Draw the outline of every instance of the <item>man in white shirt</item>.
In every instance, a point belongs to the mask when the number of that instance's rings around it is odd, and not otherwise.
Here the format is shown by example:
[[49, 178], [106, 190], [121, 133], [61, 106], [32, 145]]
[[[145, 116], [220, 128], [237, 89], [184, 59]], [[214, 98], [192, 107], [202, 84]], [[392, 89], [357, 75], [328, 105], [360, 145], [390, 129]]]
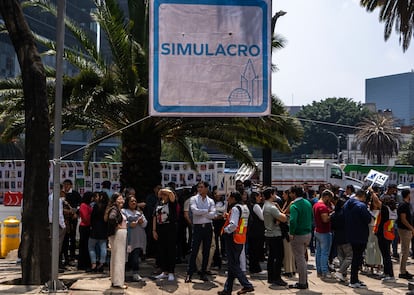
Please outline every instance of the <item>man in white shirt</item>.
[[[65, 197], [65, 193], [62, 189], [62, 186], [61, 186], [59, 202], [59, 257], [61, 257], [61, 253], [63, 241], [66, 233], [66, 226], [64, 218], [63, 209], [63, 198]], [[50, 228], [50, 234], [52, 237], [53, 208], [53, 194], [52, 192], [49, 196], [48, 216], [49, 220]], [[64, 268], [62, 267], [61, 266], [61, 261], [59, 258], [59, 264], [60, 268]]]
[[192, 276], [196, 269], [196, 259], [201, 243], [203, 244], [203, 256], [201, 270], [200, 279], [204, 281], [209, 281], [206, 273], [213, 233], [212, 220], [216, 216], [215, 202], [208, 196], [209, 186], [208, 182], [202, 181], [197, 185], [198, 194], [190, 198], [190, 208], [192, 215], [193, 230], [192, 241], [192, 249], [185, 281], [187, 283], [191, 282]]

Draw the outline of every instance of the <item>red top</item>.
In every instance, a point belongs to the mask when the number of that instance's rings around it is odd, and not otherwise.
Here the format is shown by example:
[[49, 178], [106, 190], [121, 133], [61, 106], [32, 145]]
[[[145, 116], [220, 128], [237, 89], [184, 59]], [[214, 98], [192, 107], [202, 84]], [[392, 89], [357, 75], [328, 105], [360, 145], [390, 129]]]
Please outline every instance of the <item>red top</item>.
[[79, 225], [82, 226], [90, 226], [91, 216], [92, 211], [92, 207], [89, 205], [85, 203], [81, 203], [80, 205], [79, 212], [80, 218], [81, 220]]
[[331, 231], [331, 226], [330, 221], [326, 223], [322, 221], [321, 215], [326, 212], [329, 216], [330, 210], [325, 204], [326, 203], [320, 202], [319, 201], [313, 205], [313, 210], [315, 222], [315, 231], [319, 233], [330, 233]]

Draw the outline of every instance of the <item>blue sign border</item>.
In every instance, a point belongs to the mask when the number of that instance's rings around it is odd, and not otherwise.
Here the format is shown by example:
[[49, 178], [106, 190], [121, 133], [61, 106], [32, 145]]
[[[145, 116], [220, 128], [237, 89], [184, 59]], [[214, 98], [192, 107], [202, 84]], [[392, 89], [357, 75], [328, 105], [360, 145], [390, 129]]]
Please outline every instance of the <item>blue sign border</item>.
[[[268, 60], [269, 56], [268, 43], [268, 22], [267, 18], [269, 6], [265, 1], [257, 0], [176, 0], [153, 0], [153, 48], [154, 52], [153, 67], [153, 107], [156, 112], [168, 114], [171, 113], [182, 113], [183, 115], [187, 113], [244, 113], [263, 113], [268, 109], [269, 99], [269, 64]], [[176, 4], [199, 5], [212, 5], [235, 6], [254, 6], [259, 7], [263, 10], [262, 31], [263, 57], [263, 100], [261, 106], [241, 106], [237, 105], [221, 106], [193, 106], [187, 105], [167, 106], [159, 104], [159, 9], [161, 4]]]

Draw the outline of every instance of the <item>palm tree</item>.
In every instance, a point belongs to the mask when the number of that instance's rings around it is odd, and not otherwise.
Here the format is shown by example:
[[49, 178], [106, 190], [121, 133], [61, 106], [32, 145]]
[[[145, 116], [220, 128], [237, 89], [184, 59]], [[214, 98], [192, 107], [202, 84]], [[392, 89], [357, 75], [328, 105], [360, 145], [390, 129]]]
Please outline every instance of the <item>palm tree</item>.
[[360, 145], [361, 152], [369, 158], [373, 158], [376, 157], [377, 164], [382, 164], [384, 157], [390, 157], [398, 153], [401, 142], [401, 136], [395, 129], [393, 125], [394, 121], [392, 117], [379, 114], [375, 114], [370, 118], [364, 119], [362, 123], [358, 125], [359, 129], [356, 134], [357, 141]]
[[380, 9], [379, 18], [381, 22], [385, 22], [384, 36], [385, 40], [388, 40], [394, 28], [399, 35], [400, 45], [402, 42], [403, 50], [405, 51], [408, 49], [411, 39], [413, 33], [413, 29], [414, 5], [413, 1], [401, 0], [361, 0], [360, 2], [361, 6], [365, 7], [367, 11], [371, 12], [378, 8]]
[[[194, 162], [194, 156], [188, 139], [197, 139], [201, 143], [212, 144], [242, 162], [254, 164], [246, 145], [274, 148], [285, 152], [290, 150], [289, 140], [297, 141], [301, 136], [300, 124], [294, 119], [289, 117], [280, 101], [273, 99], [272, 106], [272, 114], [284, 115], [280, 118], [272, 116], [261, 118], [162, 118], [148, 116], [148, 12], [147, 1], [129, 1], [129, 19], [134, 21], [127, 21], [115, 0], [96, 2], [97, 9], [94, 15], [108, 39], [112, 51], [113, 63], [107, 64], [97, 51], [94, 44], [82, 30], [70, 20], [66, 19], [66, 26], [79, 41], [85, 56], [69, 49], [65, 53], [65, 58], [80, 69], [80, 73], [73, 78], [69, 77], [65, 79], [63, 110], [63, 126], [65, 130], [78, 129], [93, 130], [95, 139], [121, 130], [120, 134], [122, 143], [122, 161], [121, 182], [123, 186], [132, 186], [145, 193], [149, 191], [162, 180], [160, 171], [161, 141], [172, 143], [190, 164]], [[0, 113], [11, 115], [17, 112], [16, 103], [10, 104], [4, 101], [0, 106]], [[28, 2], [54, 14], [54, 7], [42, 0]], [[49, 53], [53, 53], [53, 42], [38, 38], [52, 49]], [[8, 99], [17, 97], [12, 90]], [[10, 135], [15, 133], [8, 131]]]

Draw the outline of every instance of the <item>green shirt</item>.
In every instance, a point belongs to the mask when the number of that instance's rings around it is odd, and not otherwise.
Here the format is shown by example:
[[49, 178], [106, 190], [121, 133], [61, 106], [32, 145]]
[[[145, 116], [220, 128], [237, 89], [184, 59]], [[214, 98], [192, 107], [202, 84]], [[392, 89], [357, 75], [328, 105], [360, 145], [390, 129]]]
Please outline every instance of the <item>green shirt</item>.
[[302, 198], [296, 198], [292, 203], [290, 207], [290, 213], [289, 230], [291, 235], [303, 235], [310, 234], [312, 229], [312, 224], [313, 218], [312, 207], [311, 203], [307, 200]]
[[271, 202], [269, 201], [265, 201], [263, 208], [263, 214], [265, 230], [265, 237], [277, 237], [282, 235], [282, 233], [279, 225], [276, 220], [276, 219], [280, 217], [281, 213], [277, 207]]

